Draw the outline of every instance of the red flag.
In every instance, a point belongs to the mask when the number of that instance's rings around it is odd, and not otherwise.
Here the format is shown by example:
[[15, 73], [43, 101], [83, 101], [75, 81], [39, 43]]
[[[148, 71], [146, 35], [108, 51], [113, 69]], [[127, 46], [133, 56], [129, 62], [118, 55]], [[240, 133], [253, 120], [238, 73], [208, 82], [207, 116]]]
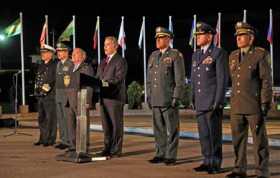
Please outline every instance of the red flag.
[[95, 30], [93, 38], [93, 47], [92, 45], [93, 49], [95, 49], [97, 48], [98, 35], [99, 27], [99, 19], [97, 19]]
[[40, 38], [40, 42], [41, 48], [45, 43], [46, 45], [45, 40], [46, 42], [46, 36], [48, 32], [47, 29], [47, 25], [45, 21], [41, 34]]

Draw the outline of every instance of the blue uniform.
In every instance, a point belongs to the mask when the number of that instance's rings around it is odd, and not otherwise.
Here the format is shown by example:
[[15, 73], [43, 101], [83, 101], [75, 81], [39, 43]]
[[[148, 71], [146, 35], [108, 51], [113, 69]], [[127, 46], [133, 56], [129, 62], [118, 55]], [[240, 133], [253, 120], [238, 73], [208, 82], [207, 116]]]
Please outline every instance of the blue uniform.
[[220, 48], [215, 47], [212, 43], [204, 54], [202, 50], [198, 50], [193, 54], [192, 59], [192, 72], [191, 77], [192, 89], [192, 93], [194, 104], [197, 114], [199, 135], [200, 135], [201, 150], [204, 157], [204, 164], [211, 167], [220, 167], [222, 160], [222, 122], [224, 99], [226, 89], [228, 80], [228, 56], [226, 51]]

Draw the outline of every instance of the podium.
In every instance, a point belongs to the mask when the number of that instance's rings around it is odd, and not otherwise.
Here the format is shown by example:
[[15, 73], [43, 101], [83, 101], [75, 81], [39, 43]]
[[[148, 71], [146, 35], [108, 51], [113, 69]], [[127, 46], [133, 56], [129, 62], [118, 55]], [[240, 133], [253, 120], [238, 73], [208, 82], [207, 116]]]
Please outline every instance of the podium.
[[107, 157], [92, 157], [92, 155], [88, 153], [90, 129], [89, 128], [90, 124], [89, 117], [89, 109], [87, 103], [87, 98], [89, 94], [87, 89], [84, 88], [88, 86], [93, 87], [95, 87], [99, 85], [99, 80], [81, 73], [80, 78], [80, 91], [78, 92], [77, 103], [76, 129], [76, 151], [74, 152], [67, 152], [64, 154], [56, 156], [56, 160], [60, 161], [64, 161], [78, 163], [84, 163], [88, 162], [95, 161], [107, 160]]

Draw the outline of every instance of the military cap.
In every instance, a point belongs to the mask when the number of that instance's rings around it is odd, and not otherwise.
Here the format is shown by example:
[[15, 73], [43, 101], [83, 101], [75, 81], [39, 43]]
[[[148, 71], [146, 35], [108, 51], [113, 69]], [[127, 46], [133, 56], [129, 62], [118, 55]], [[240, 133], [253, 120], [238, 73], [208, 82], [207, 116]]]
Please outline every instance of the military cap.
[[206, 33], [213, 34], [213, 35], [216, 34], [216, 30], [209, 25], [209, 24], [202, 22], [198, 22], [196, 25], [196, 30], [195, 35], [206, 34]]
[[156, 29], [156, 33], [155, 38], [167, 36], [171, 38], [173, 38], [173, 36], [174, 36], [172, 32], [167, 29], [163, 27], [157, 27]]
[[57, 42], [56, 49], [58, 51], [62, 51], [66, 50], [70, 51], [70, 46], [64, 42], [59, 42], [58, 44]]
[[40, 51], [41, 52], [45, 52], [49, 51], [55, 53], [56, 51], [52, 46], [45, 44], [41, 46]]
[[243, 34], [250, 34], [255, 35], [255, 31], [254, 27], [249, 24], [245, 22], [237, 22], [235, 26], [235, 31], [236, 29], [235, 36]]

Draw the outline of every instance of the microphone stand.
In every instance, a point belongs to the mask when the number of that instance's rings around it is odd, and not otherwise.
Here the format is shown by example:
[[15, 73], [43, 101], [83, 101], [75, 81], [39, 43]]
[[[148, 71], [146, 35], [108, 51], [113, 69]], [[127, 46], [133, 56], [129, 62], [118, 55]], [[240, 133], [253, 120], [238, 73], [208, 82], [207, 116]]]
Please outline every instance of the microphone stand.
[[18, 74], [22, 73], [20, 72], [22, 71], [19, 71], [13, 75], [13, 81], [15, 77], [15, 81], [14, 83], [15, 87], [15, 102], [14, 104], [15, 114], [14, 118], [13, 118], [15, 122], [14, 127], [14, 131], [11, 133], [7, 135], [4, 135], [4, 137], [6, 137], [14, 135], [20, 135], [33, 136], [30, 134], [25, 133], [17, 132], [18, 126], [18, 92], [17, 94], [18, 86]]

